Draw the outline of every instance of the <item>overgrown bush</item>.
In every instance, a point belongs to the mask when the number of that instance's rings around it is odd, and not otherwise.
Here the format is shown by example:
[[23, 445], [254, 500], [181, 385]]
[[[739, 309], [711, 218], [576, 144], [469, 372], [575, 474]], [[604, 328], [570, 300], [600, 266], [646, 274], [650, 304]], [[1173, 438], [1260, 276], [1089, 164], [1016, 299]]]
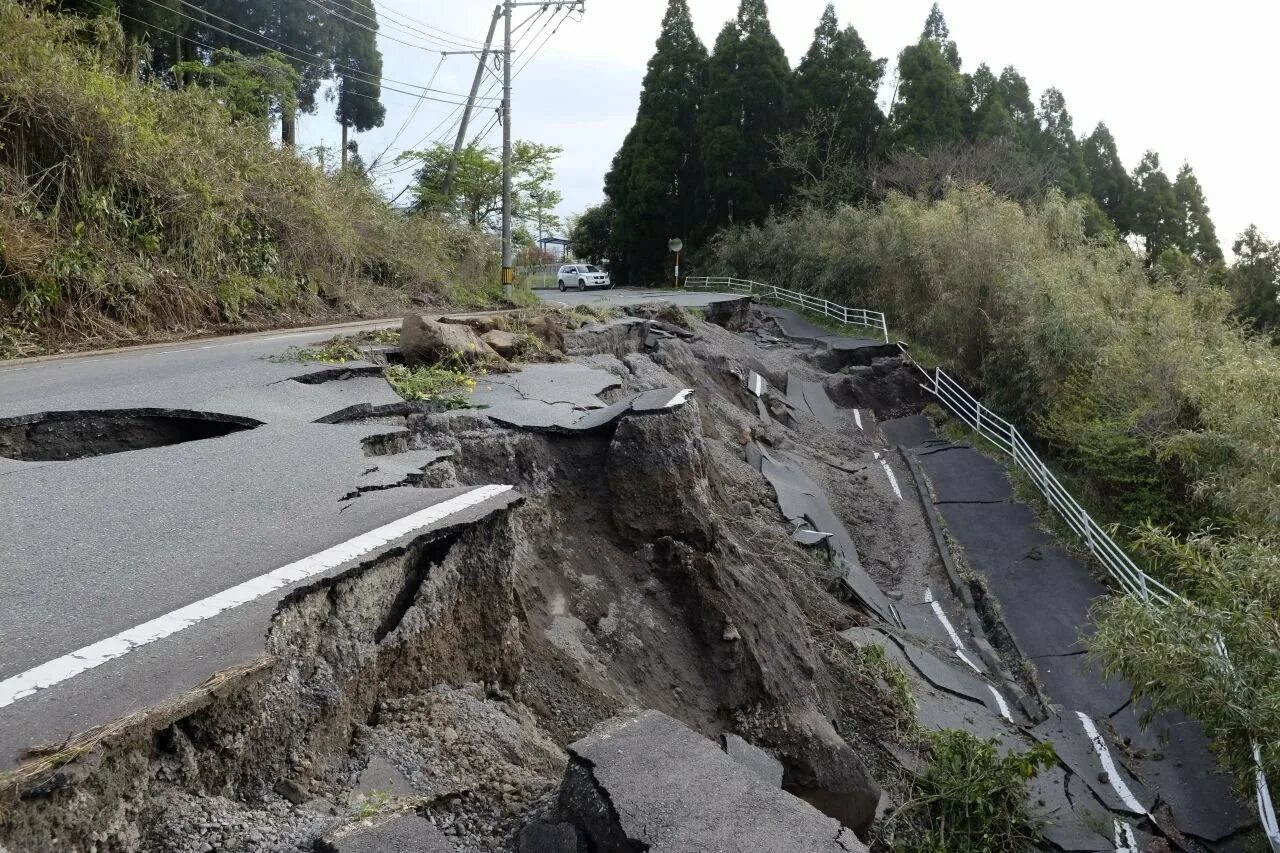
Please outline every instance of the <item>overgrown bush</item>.
[[[1280, 350], [1242, 330], [1230, 317], [1231, 298], [1213, 277], [1188, 264], [1148, 270], [1129, 247], [1113, 237], [1087, 238], [1084, 205], [1055, 194], [1026, 207], [977, 187], [955, 187], [938, 202], [891, 196], [882, 203], [827, 212], [806, 211], [721, 235], [714, 249], [715, 270], [819, 294], [842, 303], [886, 311], [895, 331], [921, 343], [994, 408], [1019, 425], [1086, 490], [1079, 496], [1101, 522], [1118, 522], [1122, 539], [1131, 539], [1152, 571], [1196, 602], [1167, 612], [1112, 599], [1098, 613], [1101, 629], [1094, 643], [1112, 671], [1125, 674], [1141, 694], [1197, 715], [1244, 783], [1249, 783], [1249, 735], [1256, 737], [1273, 778], [1280, 778], [1280, 465]], [[1212, 639], [1220, 634], [1231, 651], [1235, 672], [1225, 667]]]
[[357, 172], [330, 174], [270, 142], [261, 123], [233, 121], [217, 86], [171, 90], [117, 73], [124, 63], [118, 26], [110, 21], [61, 18], [0, 0], [0, 227], [0, 357], [43, 349], [163, 336], [211, 326], [246, 327], [280, 324], [293, 318], [379, 314], [403, 309], [410, 294], [482, 304], [492, 296], [481, 284], [497, 280], [493, 248], [489, 237], [394, 212]]
[[1025, 752], [1004, 751], [996, 740], [984, 740], [962, 730], [944, 730], [930, 734], [928, 759], [915, 777], [910, 798], [897, 810], [882, 829], [891, 848], [902, 853], [1019, 853], [1032, 849], [1040, 838], [1040, 828], [1028, 811], [1027, 782], [1057, 761], [1052, 745], [1040, 742]]

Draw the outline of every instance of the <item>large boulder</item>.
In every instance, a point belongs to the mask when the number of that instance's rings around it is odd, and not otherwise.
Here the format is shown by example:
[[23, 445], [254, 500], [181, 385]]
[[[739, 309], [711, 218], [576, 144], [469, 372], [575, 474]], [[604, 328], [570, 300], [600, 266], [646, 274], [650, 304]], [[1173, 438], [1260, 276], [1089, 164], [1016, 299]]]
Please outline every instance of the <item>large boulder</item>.
[[422, 314], [410, 314], [403, 319], [401, 331], [400, 349], [406, 363], [410, 366], [458, 363], [481, 366], [501, 361], [500, 357], [484, 341], [475, 331], [466, 325], [454, 323], [444, 323]]
[[483, 334], [481, 338], [492, 350], [505, 359], [510, 359], [516, 356], [520, 343], [520, 337], [510, 332], [498, 329], [491, 329]]

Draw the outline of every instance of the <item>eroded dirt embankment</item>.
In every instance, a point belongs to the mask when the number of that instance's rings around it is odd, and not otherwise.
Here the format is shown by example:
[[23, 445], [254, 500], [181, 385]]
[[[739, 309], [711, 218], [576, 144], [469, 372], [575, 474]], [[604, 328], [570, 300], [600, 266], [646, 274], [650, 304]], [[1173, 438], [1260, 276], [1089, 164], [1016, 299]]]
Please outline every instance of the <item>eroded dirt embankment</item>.
[[[417, 482], [437, 486], [510, 483], [524, 501], [483, 521], [440, 532], [288, 596], [272, 621], [261, 662], [222, 675], [172, 705], [45, 751], [42, 762], [6, 779], [0, 809], [0, 842], [11, 851], [115, 851], [308, 850], [320, 838], [383, 811], [413, 809], [439, 827], [459, 850], [518, 849], [520, 828], [551, 807], [565, 765], [564, 746], [627, 706], [658, 709], [713, 738], [731, 730], [774, 754], [784, 765], [783, 787], [862, 833], [871, 824], [897, 723], [880, 684], [832, 637], [868, 619], [831, 591], [832, 570], [824, 551], [798, 545], [770, 487], [744, 451], [753, 442], [803, 453], [816, 474], [853, 483], [850, 522], [880, 532], [865, 542], [872, 569], [895, 571], [905, 538], [885, 497], [859, 490], [846, 461], [867, 454], [870, 437], [822, 425], [775, 402], [778, 417], [763, 428], [743, 379], [754, 369], [782, 388], [791, 370], [822, 379], [795, 351], [767, 348], [714, 325], [698, 323], [693, 339], [606, 336], [580, 347], [581, 361], [616, 374], [622, 394], [675, 385], [695, 388], [691, 403], [668, 411], [625, 417], [609, 428], [577, 436], [507, 428], [476, 412], [414, 413], [404, 418], [405, 433], [375, 447], [382, 455], [412, 448], [444, 451]], [[891, 367], [858, 369], [880, 381]]]

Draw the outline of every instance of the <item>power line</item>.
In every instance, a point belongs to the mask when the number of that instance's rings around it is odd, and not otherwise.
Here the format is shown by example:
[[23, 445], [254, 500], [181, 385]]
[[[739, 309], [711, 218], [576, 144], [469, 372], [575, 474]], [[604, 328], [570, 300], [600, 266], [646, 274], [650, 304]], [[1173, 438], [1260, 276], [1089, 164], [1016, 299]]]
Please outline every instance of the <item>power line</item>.
[[[416, 115], [424, 101], [420, 97], [412, 109], [399, 128], [391, 140], [378, 155], [374, 159], [371, 163], [375, 164], [383, 157], [399, 138], [412, 120]], [[429, 88], [445, 62], [448, 56], [442, 54], [440, 60], [428, 81], [427, 86], [424, 90], [424, 94]]]
[[[317, 63], [309, 62], [307, 58], [313, 58], [326, 65], [330, 65], [366, 82], [393, 83], [457, 97], [466, 97], [460, 93], [423, 87], [416, 83], [372, 74], [334, 61], [319, 54], [310, 52], [261, 34], [247, 27], [212, 13], [206, 12], [187, 0], [178, 0], [181, 4], [250, 34], [253, 38], [231, 32], [187, 13], [164, 5], [156, 0], [146, 0], [154, 6], [173, 12], [186, 19], [255, 47], [280, 54], [305, 64], [310, 68], [324, 67]], [[256, 39], [262, 39], [278, 46], [272, 47]], [[139, 20], [121, 12], [123, 17]], [[401, 92], [416, 96], [419, 92]], [[156, 30], [162, 28], [147, 24]], [[388, 86], [390, 91], [400, 91]], [[212, 50], [210, 46], [197, 42]]]
[[307, 2], [334, 17], [395, 42], [426, 52], [438, 53], [438, 49], [397, 38], [385, 32], [379, 33], [376, 27], [372, 27], [365, 23], [352, 19], [325, 5], [319, 0], [307, 0]]
[[[215, 47], [185, 34], [181, 34], [174, 31], [134, 17], [118, 11], [119, 16], [166, 34], [189, 41], [212, 52], [218, 50]], [[465, 102], [454, 101], [430, 96], [421, 91], [410, 91], [396, 88], [381, 83], [381, 88], [385, 91], [389, 91], [421, 98], [435, 102], [459, 106], [465, 106]], [[206, 24], [209, 28], [271, 52], [279, 52], [223, 29]], [[368, 95], [353, 90], [346, 93], [374, 101], [380, 101], [379, 97]], [[316, 63], [307, 63], [303, 62], [307, 68], [324, 67]], [[372, 75], [366, 75], [372, 80], [379, 80]], [[326, 64], [330, 62], [320, 57]], [[350, 69], [357, 74], [363, 73]], [[445, 93], [457, 95], [459, 93]], [[148, 0], [149, 3], [156, 0]]]
[[467, 43], [473, 47], [480, 47], [479, 42], [475, 42], [468, 38], [432, 25], [399, 11], [392, 12], [384, 5], [378, 7], [384, 15], [389, 16], [393, 15], [404, 19], [427, 29], [435, 31]]
[[[420, 37], [446, 47], [453, 47], [470, 48], [470, 44], [464, 41], [459, 41], [434, 35], [424, 30], [402, 24], [391, 17], [384, 15], [384, 19], [380, 21], [375, 13], [356, 8], [352, 6], [346, 10], [371, 22], [375, 30], [383, 24], [413, 37]], [[336, 16], [339, 10], [331, 5], [328, 11]], [[326, 0], [332, 5], [334, 0]]]
[[[545, 46], [549, 41], [558, 31], [559, 27], [569, 18], [569, 12], [565, 11], [561, 19], [547, 36], [543, 40], [513, 72], [513, 79], [519, 75]], [[548, 21], [554, 20], [554, 12], [552, 16]]]

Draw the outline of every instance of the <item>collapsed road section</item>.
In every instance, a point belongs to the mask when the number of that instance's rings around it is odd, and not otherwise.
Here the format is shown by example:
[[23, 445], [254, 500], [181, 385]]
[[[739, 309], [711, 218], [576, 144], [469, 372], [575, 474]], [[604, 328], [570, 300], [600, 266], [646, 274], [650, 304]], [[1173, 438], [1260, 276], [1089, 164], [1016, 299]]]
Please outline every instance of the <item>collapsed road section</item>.
[[[1025, 800], [1028, 848], [1048, 850], [1230, 850], [1247, 839], [1170, 788], [1219, 803], [1227, 788], [1197, 754], [1186, 771], [1134, 753], [1143, 735], [1121, 729], [1105, 684], [1073, 669], [1074, 690], [1102, 704], [1067, 696], [1022, 653], [1020, 625], [1047, 618], [1041, 603], [991, 584], [980, 612], [941, 530], [951, 507], [983, 507], [998, 484], [949, 469], [926, 423], [906, 419], [926, 402], [909, 369], [879, 342], [831, 334], [777, 308], [719, 298], [701, 321], [669, 306], [639, 306], [562, 325], [566, 312], [453, 319], [498, 345], [538, 327], [546, 344], [537, 358], [474, 372], [474, 389], [445, 405], [401, 400], [369, 362], [305, 369], [315, 381], [295, 382], [299, 367], [260, 359], [160, 384], [139, 404], [223, 412], [263, 424], [222, 438], [57, 463], [11, 460], [0, 471], [0, 498], [16, 535], [0, 544], [4, 565], [30, 565], [23, 581], [6, 573], [0, 680], [0, 843], [7, 852], [268, 850], [609, 851], [890, 849], [910, 841], [934, 732], [962, 731], [995, 742], [997, 752], [1031, 754], [1045, 741], [1057, 754], [1032, 781]], [[52, 515], [21, 496], [44, 486], [63, 511]], [[974, 542], [959, 543], [1000, 563], [1001, 541]], [[66, 410], [65, 399], [28, 400], [29, 411]], [[91, 405], [119, 405], [109, 387]]]

